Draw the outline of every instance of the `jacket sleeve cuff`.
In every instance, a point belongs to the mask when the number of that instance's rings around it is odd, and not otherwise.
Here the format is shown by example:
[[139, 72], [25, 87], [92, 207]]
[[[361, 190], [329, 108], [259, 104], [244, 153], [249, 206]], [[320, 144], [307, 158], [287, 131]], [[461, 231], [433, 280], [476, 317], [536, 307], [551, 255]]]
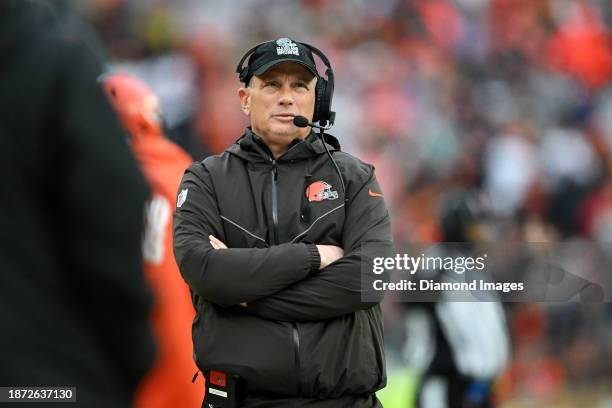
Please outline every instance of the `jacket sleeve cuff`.
[[314, 274], [314, 273], [318, 272], [321, 263], [321, 259], [320, 254], [315, 244], [309, 243], [307, 244], [306, 244], [309, 254], [310, 265], [309, 274], [310, 275]]

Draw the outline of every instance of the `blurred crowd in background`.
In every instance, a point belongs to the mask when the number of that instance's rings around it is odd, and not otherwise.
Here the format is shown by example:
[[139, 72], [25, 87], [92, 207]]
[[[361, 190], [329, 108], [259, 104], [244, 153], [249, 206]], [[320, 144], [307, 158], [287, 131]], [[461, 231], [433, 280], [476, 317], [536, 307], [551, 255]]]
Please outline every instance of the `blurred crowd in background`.
[[[314, 45], [325, 52], [334, 67], [336, 82], [333, 106], [338, 118], [331, 133], [338, 137], [344, 150], [374, 164], [391, 212], [397, 246], [411, 242], [441, 241], [440, 213], [459, 192], [474, 192], [489, 202], [487, 226], [480, 225], [468, 239], [494, 241], [552, 242], [577, 240], [612, 242], [612, 2], [605, 0], [355, 0], [351, 1], [311, 0], [294, 1], [246, 0], [238, 2], [215, 0], [96, 0], [64, 1], [93, 24], [114, 67], [133, 72], [148, 83], [160, 97], [169, 136], [198, 160], [222, 151], [241, 135], [247, 120], [239, 109], [236, 63], [246, 50], [260, 42], [284, 36]], [[608, 304], [506, 304], [512, 337], [513, 355], [509, 369], [496, 386], [500, 401], [522, 398], [553, 400], [568, 390], [612, 379], [612, 307]], [[401, 309], [387, 305], [388, 335], [391, 357], [402, 342]], [[402, 365], [399, 357], [389, 367]]]

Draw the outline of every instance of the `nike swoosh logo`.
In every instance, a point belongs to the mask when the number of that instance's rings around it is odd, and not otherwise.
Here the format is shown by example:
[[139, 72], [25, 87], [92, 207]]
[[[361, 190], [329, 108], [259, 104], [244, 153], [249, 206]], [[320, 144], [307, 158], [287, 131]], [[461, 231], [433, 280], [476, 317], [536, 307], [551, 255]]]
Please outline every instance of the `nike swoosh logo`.
[[378, 193], [374, 192], [370, 189], [369, 188], [368, 193], [371, 197], [383, 197], [383, 194]]

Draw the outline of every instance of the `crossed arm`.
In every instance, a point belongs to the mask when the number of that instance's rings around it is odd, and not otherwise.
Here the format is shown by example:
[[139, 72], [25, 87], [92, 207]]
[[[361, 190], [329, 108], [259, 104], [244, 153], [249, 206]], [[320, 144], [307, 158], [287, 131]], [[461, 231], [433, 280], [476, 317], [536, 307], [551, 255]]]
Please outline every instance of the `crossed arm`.
[[[320, 263], [319, 270], [324, 268], [342, 257], [344, 253], [343, 249], [337, 246], [331, 245], [316, 245], [317, 250], [319, 251], [320, 259], [321, 259]], [[212, 235], [209, 235], [209, 241], [211, 246], [216, 250], [227, 249], [228, 247], [220, 240]], [[247, 302], [242, 302], [238, 305], [245, 307], [247, 307]]]
[[379, 256], [391, 256], [393, 249], [389, 216], [382, 197], [370, 195], [368, 191], [381, 191], [372, 170], [368, 179], [351, 197], [346, 213], [342, 242], [345, 254], [318, 272], [271, 295], [248, 304], [247, 308], [248, 312], [267, 319], [285, 321], [315, 321], [333, 318], [369, 308], [380, 302], [383, 296], [381, 292], [376, 293], [376, 298], [369, 302], [362, 301], [362, 265], [372, 264], [372, 258]]
[[[337, 246], [333, 245], [315, 245], [319, 253], [321, 261], [320, 262], [319, 270], [324, 268], [330, 264], [341, 258], [344, 254], [343, 249]], [[209, 241], [212, 247], [217, 250], [220, 249], [227, 249], [228, 247], [220, 240], [212, 235], [209, 235]]]
[[191, 196], [175, 214], [174, 231], [175, 255], [183, 276], [192, 289], [207, 301], [223, 306], [246, 305], [246, 312], [268, 319], [286, 321], [304, 321], [328, 319], [368, 308], [379, 302], [361, 302], [361, 264], [376, 256], [386, 256], [392, 252], [391, 230], [388, 213], [381, 197], [375, 197], [368, 194], [369, 189], [380, 191], [372, 170], [364, 184], [355, 189], [347, 209], [342, 244], [344, 249], [328, 245], [282, 244], [267, 248], [227, 248], [223, 243], [223, 232], [210, 177], [201, 164], [202, 168], [188, 170], [183, 178], [181, 189], [188, 188]]

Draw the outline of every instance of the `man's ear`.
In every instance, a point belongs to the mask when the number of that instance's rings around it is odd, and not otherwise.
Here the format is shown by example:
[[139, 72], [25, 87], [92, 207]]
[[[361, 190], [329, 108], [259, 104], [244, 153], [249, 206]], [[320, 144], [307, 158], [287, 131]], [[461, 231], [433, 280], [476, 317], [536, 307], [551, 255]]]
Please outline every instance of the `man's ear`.
[[247, 116], [250, 114], [251, 106], [251, 100], [250, 91], [248, 88], [242, 87], [240, 89], [239, 87], [238, 95], [241, 101], [241, 107], [243, 111]]

